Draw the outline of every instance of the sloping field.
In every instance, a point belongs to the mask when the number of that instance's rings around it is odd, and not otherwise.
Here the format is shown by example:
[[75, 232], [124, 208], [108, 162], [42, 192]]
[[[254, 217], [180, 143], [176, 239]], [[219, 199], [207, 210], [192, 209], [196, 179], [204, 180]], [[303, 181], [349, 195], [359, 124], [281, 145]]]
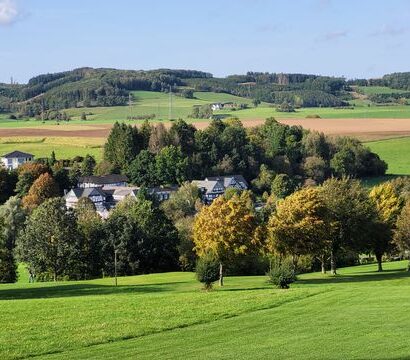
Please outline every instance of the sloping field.
[[408, 339], [410, 297], [410, 275], [406, 270], [407, 262], [384, 263], [386, 273], [376, 273], [376, 264], [340, 269], [340, 275], [334, 277], [317, 273], [302, 275], [297, 283], [288, 290], [273, 289], [263, 276], [226, 278], [226, 286], [210, 292], [202, 292], [192, 273], [155, 274], [120, 278], [118, 288], [114, 287], [112, 279], [72, 282], [27, 284], [23, 281], [13, 285], [0, 285], [0, 304], [2, 311], [2, 325], [0, 329], [0, 359], [12, 359], [34, 357], [43, 359], [285, 359], [406, 359], [410, 351]]
[[406, 175], [410, 175], [410, 136], [405, 138], [401, 138], [378, 141], [366, 143], [367, 147], [368, 145], [372, 151], [376, 153], [384, 160], [388, 163], [388, 167], [387, 174]]

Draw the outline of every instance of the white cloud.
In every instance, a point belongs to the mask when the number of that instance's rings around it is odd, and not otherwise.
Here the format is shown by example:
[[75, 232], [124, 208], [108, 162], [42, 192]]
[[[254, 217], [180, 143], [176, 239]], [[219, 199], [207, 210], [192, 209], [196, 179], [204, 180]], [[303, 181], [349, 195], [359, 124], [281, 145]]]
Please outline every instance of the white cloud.
[[396, 27], [386, 24], [384, 24], [380, 29], [370, 34], [370, 36], [376, 36], [374, 37], [381, 36], [391, 36], [393, 37], [402, 35], [408, 32], [410, 28], [406, 27]]
[[16, 20], [19, 15], [19, 13], [17, 5], [15, 1], [13, 0], [0, 0], [0, 25], [8, 25], [12, 23]]
[[348, 31], [335, 31], [333, 32], [329, 32], [325, 34], [320, 39], [319, 37], [319, 41], [328, 41], [326, 42], [334, 41], [339, 39], [344, 38], [348, 36]]

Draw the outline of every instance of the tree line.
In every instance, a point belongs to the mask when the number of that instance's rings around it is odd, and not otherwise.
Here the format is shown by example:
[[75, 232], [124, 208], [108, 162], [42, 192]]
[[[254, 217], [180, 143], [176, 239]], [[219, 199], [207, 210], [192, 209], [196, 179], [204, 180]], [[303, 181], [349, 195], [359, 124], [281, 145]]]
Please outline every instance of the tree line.
[[247, 180], [253, 184], [254, 191], [261, 195], [265, 193], [270, 194], [272, 182], [278, 185], [274, 188], [287, 195], [307, 182], [319, 184], [331, 176], [338, 177], [348, 176], [355, 178], [383, 175], [387, 168], [386, 163], [355, 139], [347, 137], [330, 137], [318, 132], [305, 130], [298, 126], [290, 126], [279, 123], [271, 117], [263, 125], [246, 129], [238, 119], [220, 120], [213, 120], [207, 128], [200, 130], [182, 120], [176, 120], [168, 130], [163, 124], [152, 125], [147, 121], [139, 128], [123, 123], [115, 123], [104, 147], [104, 161], [116, 172], [127, 174], [133, 184], [141, 186], [151, 186], [180, 184], [186, 180], [202, 179], [208, 176], [222, 175], [243, 174]]
[[166, 201], [159, 204], [142, 189], [136, 198], [129, 197], [120, 202], [107, 219], [103, 220], [96, 212], [94, 205], [89, 199], [81, 198], [76, 209], [67, 209], [63, 200], [54, 193], [32, 208], [26, 206], [24, 197], [12, 196], [0, 208], [0, 282], [15, 282], [17, 260], [25, 263], [31, 275], [38, 281], [84, 279], [113, 275], [115, 253], [117, 257], [117, 271], [120, 276], [154, 272], [196, 269], [209, 269], [209, 263], [213, 264], [214, 275], [220, 277], [221, 285], [225, 274], [262, 274], [278, 264], [288, 262], [297, 273], [319, 269], [335, 274], [338, 266], [358, 263], [360, 254], [372, 254], [381, 272], [383, 256], [407, 256], [410, 246], [410, 180], [400, 177], [367, 190], [357, 180], [332, 178], [317, 186], [307, 185], [282, 199], [272, 194], [263, 208], [258, 208], [255, 194], [248, 190], [242, 191], [231, 189], [208, 206], [201, 203], [201, 195], [196, 186], [186, 182]]

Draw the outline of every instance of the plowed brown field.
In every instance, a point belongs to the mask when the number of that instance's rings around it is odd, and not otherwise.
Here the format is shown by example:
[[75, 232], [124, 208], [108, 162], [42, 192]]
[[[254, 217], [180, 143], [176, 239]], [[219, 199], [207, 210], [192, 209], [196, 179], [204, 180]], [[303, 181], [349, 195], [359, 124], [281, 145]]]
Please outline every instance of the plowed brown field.
[[[410, 119], [381, 119], [362, 118], [358, 119], [283, 119], [279, 122], [290, 125], [300, 125], [307, 129], [320, 131], [330, 135], [348, 135], [357, 137], [362, 140], [375, 140], [398, 137], [410, 136]], [[0, 137], [20, 137], [24, 136], [39, 137], [47, 137], [51, 136], [56, 137], [106, 137], [108, 134], [112, 125], [108, 124], [104, 125], [94, 125], [90, 124], [85, 126], [77, 125], [68, 125], [64, 127], [50, 125], [39, 128], [6, 128], [0, 129]], [[242, 120], [245, 127], [250, 127], [263, 124], [263, 119]], [[195, 122], [194, 125], [199, 129], [205, 128], [209, 122]], [[170, 126], [170, 122], [165, 125]]]

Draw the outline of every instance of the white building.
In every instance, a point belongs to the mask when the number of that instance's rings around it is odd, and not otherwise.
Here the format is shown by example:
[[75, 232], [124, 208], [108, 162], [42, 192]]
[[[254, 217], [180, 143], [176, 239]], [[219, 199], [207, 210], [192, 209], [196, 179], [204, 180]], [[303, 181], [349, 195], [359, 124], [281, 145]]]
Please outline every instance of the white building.
[[4, 155], [1, 157], [1, 161], [6, 169], [13, 170], [11, 169], [16, 169], [21, 165], [27, 162], [33, 161], [34, 159], [34, 155], [27, 153], [26, 153], [19, 151], [14, 151]]

